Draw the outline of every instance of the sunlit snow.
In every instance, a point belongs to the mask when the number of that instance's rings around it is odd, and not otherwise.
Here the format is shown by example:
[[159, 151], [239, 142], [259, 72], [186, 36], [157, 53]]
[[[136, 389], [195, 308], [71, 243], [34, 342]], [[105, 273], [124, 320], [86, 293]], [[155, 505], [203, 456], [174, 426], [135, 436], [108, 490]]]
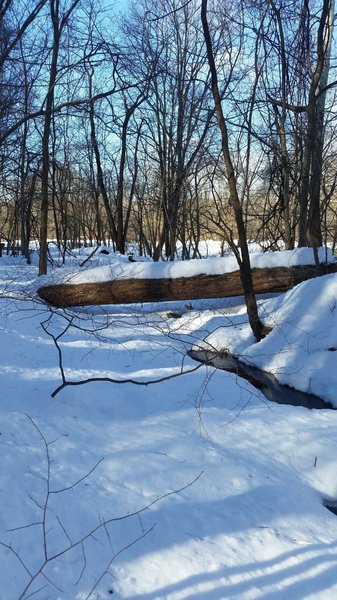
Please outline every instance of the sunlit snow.
[[[274, 329], [264, 340], [256, 344], [248, 326], [242, 298], [187, 302], [125, 307], [91, 307], [65, 311], [50, 309], [36, 297], [36, 288], [49, 278], [69, 276], [79, 271], [78, 263], [53, 270], [47, 278], [38, 279], [36, 266], [26, 266], [19, 258], [0, 258], [0, 286], [4, 295], [0, 300], [1, 455], [0, 486], [0, 600], [32, 597], [36, 600], [113, 598], [131, 600], [259, 600], [304, 599], [333, 600], [337, 595], [337, 517], [323, 506], [324, 501], [337, 502], [337, 411], [308, 409], [272, 403], [247, 382], [232, 374], [201, 365], [195, 372], [152, 384], [153, 380], [198, 366], [186, 353], [191, 346], [205, 344], [240, 355], [241, 359], [273, 372], [284, 383], [319, 395], [337, 405], [337, 274], [307, 281], [283, 295], [259, 299], [260, 318]], [[95, 282], [116, 266], [129, 269], [127, 261], [112, 254], [96, 261], [97, 274], [87, 262], [84, 276]], [[62, 382], [61, 366], [68, 381], [77, 382], [86, 377], [136, 379], [141, 385], [103, 381], [65, 387], [52, 399], [51, 394]], [[264, 253], [259, 261], [290, 264], [284, 253]], [[188, 269], [214, 269], [218, 259], [206, 259]], [[181, 318], [171, 318], [169, 311], [180, 312]], [[153, 273], [152, 263], [142, 263]], [[163, 268], [180, 270], [179, 264]]]

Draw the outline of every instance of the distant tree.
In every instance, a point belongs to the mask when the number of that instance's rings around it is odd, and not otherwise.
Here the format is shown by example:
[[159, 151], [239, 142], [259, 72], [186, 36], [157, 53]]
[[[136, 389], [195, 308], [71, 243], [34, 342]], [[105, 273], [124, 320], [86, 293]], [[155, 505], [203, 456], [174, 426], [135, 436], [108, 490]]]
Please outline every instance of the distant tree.
[[[305, 151], [309, 154], [308, 161], [310, 161], [310, 199], [308, 219], [306, 231], [306, 242], [315, 248], [322, 246], [321, 203], [320, 199], [322, 179], [325, 114], [326, 92], [329, 74], [331, 49], [335, 15], [334, 10], [334, 0], [324, 0], [317, 33], [316, 62], [312, 75], [308, 98], [307, 112], [308, 118], [308, 125]], [[307, 184], [305, 183], [301, 200], [304, 204], [307, 193]], [[307, 182], [307, 176], [308, 166], [302, 176], [302, 181]]]
[[42, 0], [31, 5], [19, 0], [8, 0], [0, 3], [0, 169], [0, 177], [3, 185], [11, 190], [11, 201], [13, 205], [13, 212], [10, 228], [7, 223], [7, 239], [12, 248], [16, 247], [17, 242], [21, 237], [21, 252], [30, 260], [29, 247], [31, 224], [31, 211], [36, 179], [36, 162], [32, 146], [35, 142], [29, 143], [29, 126], [26, 117], [32, 106], [33, 89], [39, 68], [39, 64], [42, 59], [40, 50], [34, 49], [32, 40], [37, 29], [37, 22], [48, 0]]
[[174, 261], [179, 234], [183, 227], [179, 220], [186, 212], [183, 206], [186, 199], [186, 189], [196, 166], [209, 143], [211, 132], [212, 112], [209, 108], [210, 95], [203, 38], [200, 34], [198, 6], [195, 0], [180, 5], [174, 0], [166, 1], [144, 0], [139, 4], [135, 4], [131, 15], [124, 24], [124, 31], [129, 41], [130, 55], [133, 59], [133, 70], [149, 80], [147, 99], [142, 106], [141, 113], [144, 120], [143, 133], [146, 140], [143, 148], [154, 174], [152, 179], [158, 183], [157, 195], [161, 213], [161, 229], [153, 255], [155, 260], [163, 256]]
[[327, 120], [326, 105], [327, 92], [336, 82], [328, 83], [332, 40], [334, 23], [334, 0], [320, 0], [319, 2], [306, 0], [296, 5], [292, 2], [279, 2], [267, 0], [271, 13], [271, 20], [267, 21], [263, 32], [266, 55], [267, 70], [264, 75], [267, 97], [271, 103], [274, 117], [270, 122], [271, 133], [276, 130], [279, 141], [275, 155], [280, 174], [280, 186], [281, 202], [284, 218], [286, 247], [292, 247], [294, 240], [294, 229], [290, 212], [291, 180], [296, 195], [298, 222], [298, 242], [300, 246], [310, 245], [316, 248], [322, 244], [322, 214], [321, 205], [324, 141]]

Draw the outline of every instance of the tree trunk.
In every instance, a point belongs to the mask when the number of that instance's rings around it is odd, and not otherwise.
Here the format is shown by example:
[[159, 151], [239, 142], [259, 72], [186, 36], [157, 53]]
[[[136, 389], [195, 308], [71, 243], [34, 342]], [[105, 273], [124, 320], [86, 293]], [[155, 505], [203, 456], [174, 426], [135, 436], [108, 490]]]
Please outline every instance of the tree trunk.
[[321, 185], [324, 130], [325, 91], [319, 92], [326, 87], [328, 78], [332, 35], [334, 16], [334, 0], [324, 0], [317, 35], [317, 63], [312, 75], [309, 93], [307, 111], [307, 133], [305, 142], [303, 163], [301, 175], [300, 198], [299, 246], [309, 245], [316, 248], [322, 245], [321, 219], [320, 208], [320, 191]]
[[[208, 275], [202, 274], [177, 278], [145, 279], [138, 278], [128, 279], [116, 279], [109, 281], [93, 283], [65, 284], [52, 285], [39, 288], [38, 293], [41, 298], [53, 305], [61, 307], [113, 304], [128, 304], [148, 302], [187, 301], [203, 298], [209, 298], [230, 297], [242, 295], [243, 288], [241, 275], [239, 271], [217, 275]], [[316, 266], [311, 265], [302, 265], [293, 267], [280, 267], [255, 269], [251, 272], [256, 290], [260, 293], [283, 292], [291, 288], [301, 282], [317, 276]], [[325, 273], [333, 273], [337, 271], [337, 264], [332, 263], [325, 266]]]
[[49, 182], [49, 144], [52, 116], [52, 110], [54, 99], [60, 38], [59, 19], [59, 0], [51, 0], [50, 5], [51, 16], [53, 28], [53, 45], [49, 79], [48, 90], [46, 100], [46, 109], [42, 140], [42, 162], [41, 185], [41, 199], [40, 222], [40, 247], [39, 270], [39, 275], [47, 274], [47, 249], [48, 227], [49, 192], [48, 188]]
[[321, 39], [318, 40], [318, 52], [322, 65], [322, 69], [318, 85], [318, 95], [315, 99], [316, 103], [314, 139], [312, 149], [312, 160], [310, 190], [310, 206], [307, 233], [308, 242], [315, 248], [322, 246], [320, 199], [323, 162], [324, 130], [324, 122], [326, 93], [325, 89], [328, 83], [332, 39], [334, 20], [334, 0], [327, 0], [327, 15], [323, 14], [325, 17], [325, 27], [321, 34]]
[[[91, 102], [89, 108], [90, 131], [91, 137], [91, 142], [95, 158], [97, 175], [97, 185], [102, 197], [108, 221], [109, 229], [109, 234], [115, 247], [117, 243], [117, 229], [105, 185], [100, 153], [96, 135], [95, 117], [94, 110], [94, 104]], [[92, 98], [92, 73], [89, 73], [89, 97]]]
[[230, 199], [234, 212], [238, 233], [241, 255], [241, 259], [238, 251], [236, 254], [240, 271], [240, 276], [246, 303], [249, 322], [254, 335], [258, 342], [261, 339], [263, 326], [259, 318], [256, 299], [254, 291], [248, 247], [244, 222], [242, 207], [239, 198], [234, 170], [229, 148], [227, 126], [223, 112], [222, 107], [221, 99], [219, 91], [217, 74], [207, 18], [207, 0], [202, 0], [201, 13], [201, 17], [211, 76], [212, 89], [219, 129], [221, 134], [222, 149], [228, 180]]
[[72, 12], [78, 4], [80, 0], [74, 0], [67, 12], [66, 11], [60, 19], [60, 0], [50, 0], [50, 10], [53, 32], [53, 44], [48, 89], [46, 99], [46, 105], [42, 141], [42, 162], [41, 185], [40, 235], [40, 246], [39, 275], [47, 274], [47, 249], [48, 227], [49, 192], [48, 188], [49, 184], [49, 168], [50, 164], [49, 153], [49, 144], [51, 128], [58, 64], [58, 58], [60, 46], [60, 41], [63, 29], [67, 23]]
[[281, 194], [282, 208], [284, 227], [284, 235], [285, 249], [289, 250], [294, 248], [294, 237], [291, 225], [290, 206], [290, 165], [287, 144], [286, 124], [287, 112], [287, 61], [284, 32], [280, 9], [276, 7], [274, 0], [268, 0], [277, 21], [280, 48], [281, 62], [281, 88], [282, 92], [281, 99], [281, 114], [280, 116], [276, 104], [274, 108], [275, 115], [278, 126], [278, 131], [280, 147], [281, 163], [281, 173], [282, 181]]

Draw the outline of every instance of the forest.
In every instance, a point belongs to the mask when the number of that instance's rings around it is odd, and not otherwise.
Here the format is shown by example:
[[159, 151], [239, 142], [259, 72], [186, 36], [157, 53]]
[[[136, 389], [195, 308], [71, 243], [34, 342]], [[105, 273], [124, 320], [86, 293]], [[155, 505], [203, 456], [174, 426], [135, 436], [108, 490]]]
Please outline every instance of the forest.
[[336, 363], [337, 341], [337, 65], [334, 0], [0, 0], [0, 455], [0, 600], [106, 600], [111, 597], [121, 600], [334, 600], [337, 596], [337, 374]]
[[337, 171], [336, 48], [333, 38], [334, 0], [221, 0], [142, 0], [130, 3], [126, 9], [91, 0], [3, 0], [0, 4], [0, 186], [0, 231], [1, 253], [22, 253], [29, 263], [31, 248], [37, 246], [40, 254], [39, 274], [47, 273], [50, 245], [57, 245], [63, 257], [73, 246], [107, 244], [124, 255], [132, 247], [140, 255], [166, 260], [198, 258], [201, 240], [216, 239], [235, 250], [238, 239], [242, 251], [242, 235], [266, 249], [291, 249], [297, 246], [337, 245], [336, 198]]

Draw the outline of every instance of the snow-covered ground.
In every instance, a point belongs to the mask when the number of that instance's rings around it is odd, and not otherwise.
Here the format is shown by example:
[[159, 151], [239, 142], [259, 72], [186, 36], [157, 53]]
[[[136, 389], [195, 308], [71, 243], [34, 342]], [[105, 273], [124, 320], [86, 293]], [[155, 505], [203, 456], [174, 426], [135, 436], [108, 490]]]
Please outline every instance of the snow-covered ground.
[[[126, 307], [106, 306], [64, 311], [52, 310], [36, 299], [36, 266], [26, 267], [19, 259], [0, 258], [0, 281], [3, 297], [0, 301], [1, 458], [0, 481], [0, 599], [9, 600], [32, 597], [37, 600], [117, 598], [132, 600], [223, 600], [333, 599], [337, 597], [337, 518], [323, 506], [323, 501], [337, 501], [337, 411], [308, 409], [269, 403], [253, 386], [231, 374], [194, 363], [185, 353], [189, 347], [206, 343], [239, 354], [244, 360], [274, 372], [281, 381], [315, 393], [337, 405], [337, 325], [337, 274], [310, 281], [281, 296], [260, 300], [260, 315], [273, 329], [265, 340], [254, 344], [240, 298]], [[83, 385], [65, 385], [53, 399], [50, 394], [62, 384], [61, 365], [66, 383], [75, 383], [91, 377], [99, 380]], [[97, 266], [118, 258], [94, 256]], [[107, 380], [133, 380], [137, 383], [113, 383]], [[186, 374], [171, 378], [183, 369]]]
[[[234, 256], [221, 257], [213, 256], [206, 259], [198, 259], [187, 261], [161, 262], [144, 261], [129, 262], [127, 256], [117, 255], [111, 255], [104, 260], [105, 254], [85, 263], [84, 268], [74, 273], [73, 269], [65, 269], [52, 272], [49, 278], [52, 282], [58, 279], [70, 284], [99, 282], [111, 280], [135, 278], [144, 279], [175, 278], [202, 275], [217, 275], [238, 270], [238, 263]], [[298, 265], [315, 265], [314, 256], [311, 248], [299, 248], [291, 251], [263, 253], [262, 251], [251, 253], [251, 268], [290, 267]], [[320, 248], [318, 252], [320, 261], [328, 263], [334, 262], [330, 249]], [[90, 265], [97, 260], [94, 269]]]

